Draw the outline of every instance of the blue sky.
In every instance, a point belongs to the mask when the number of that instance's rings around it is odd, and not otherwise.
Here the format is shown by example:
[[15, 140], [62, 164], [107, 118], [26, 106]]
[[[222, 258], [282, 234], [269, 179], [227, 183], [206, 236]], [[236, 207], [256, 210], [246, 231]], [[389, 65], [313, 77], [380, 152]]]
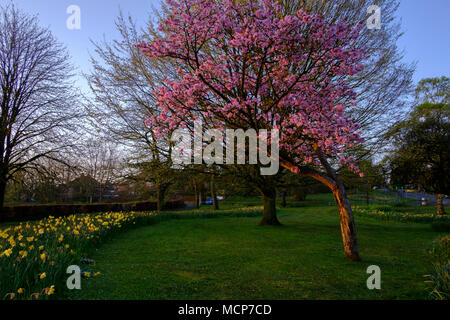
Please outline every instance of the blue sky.
[[[101, 40], [104, 36], [108, 39], [118, 38], [115, 31], [114, 20], [118, 15], [120, 7], [126, 13], [130, 13], [139, 24], [144, 24], [151, 10], [151, 6], [158, 6], [159, 0], [14, 0], [13, 2], [20, 8], [29, 13], [38, 14], [41, 24], [49, 27], [56, 37], [66, 45], [72, 57], [72, 62], [78, 69], [79, 73], [89, 71], [89, 51], [93, 49], [89, 40]], [[415, 82], [425, 77], [441, 76], [443, 75], [450, 76], [450, 24], [448, 16], [450, 9], [450, 0], [402, 0], [399, 10], [398, 15], [402, 20], [402, 28], [404, 35], [398, 43], [400, 49], [405, 50], [405, 62], [417, 61], [417, 68], [414, 78]], [[69, 16], [66, 12], [67, 7], [74, 4], [79, 6], [81, 10], [81, 30], [69, 30], [66, 26], [66, 21]], [[85, 82], [79, 76], [79, 85], [83, 91], [87, 89]], [[2, 4], [8, 0], [0, 0]]]

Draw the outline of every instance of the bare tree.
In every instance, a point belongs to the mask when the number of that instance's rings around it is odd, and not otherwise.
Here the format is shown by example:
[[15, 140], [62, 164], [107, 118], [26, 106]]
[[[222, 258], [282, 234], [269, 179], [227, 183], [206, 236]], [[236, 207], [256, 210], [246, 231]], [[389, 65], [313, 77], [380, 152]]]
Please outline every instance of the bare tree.
[[37, 168], [36, 160], [43, 158], [57, 159], [59, 154], [72, 144], [68, 140], [74, 132], [74, 126], [69, 125], [70, 121], [76, 118], [73, 90], [73, 86], [71, 82], [72, 68], [69, 62], [69, 57], [64, 46], [57, 42], [49, 30], [39, 26], [37, 18], [21, 12], [11, 4], [4, 7], [0, 6], [0, 104], [1, 108], [0, 125], [0, 207], [3, 206], [6, 184], [17, 172]]
[[89, 138], [85, 143], [84, 147], [81, 152], [83, 155], [83, 159], [81, 160], [82, 166], [82, 171], [88, 176], [93, 179], [87, 180], [95, 185], [86, 186], [90, 194], [88, 198], [91, 203], [95, 193], [97, 192], [98, 200], [102, 201], [107, 185], [112, 184], [117, 176], [117, 170], [119, 166], [119, 152], [116, 144], [101, 138]]
[[154, 128], [145, 123], [146, 118], [159, 115], [159, 109], [155, 101], [154, 90], [157, 86], [162, 84], [168, 77], [176, 75], [176, 67], [164, 61], [150, 61], [136, 48], [136, 44], [151, 37], [152, 29], [150, 24], [148, 30], [138, 30], [131, 17], [125, 18], [122, 12], [116, 21], [116, 27], [122, 38], [109, 43], [105, 41], [94, 44], [95, 48], [95, 57], [90, 58], [94, 71], [86, 77], [94, 96], [94, 101], [89, 101], [86, 108], [91, 120], [91, 125], [125, 148], [130, 149], [128, 162], [131, 166], [139, 171], [129, 176], [138, 177], [154, 184], [157, 193], [158, 209], [161, 209], [169, 188], [174, 182], [174, 172], [171, 160], [171, 143], [168, 137], [158, 139], [155, 134]]

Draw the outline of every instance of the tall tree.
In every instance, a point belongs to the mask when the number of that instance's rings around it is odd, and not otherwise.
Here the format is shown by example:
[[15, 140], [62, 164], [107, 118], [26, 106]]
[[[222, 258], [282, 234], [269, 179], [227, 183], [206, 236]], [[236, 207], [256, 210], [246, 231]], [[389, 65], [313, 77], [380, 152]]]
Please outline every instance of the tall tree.
[[90, 138], [84, 143], [84, 147], [80, 151], [82, 157], [81, 162], [82, 166], [82, 172], [87, 176], [94, 178], [88, 182], [95, 182], [96, 185], [89, 186], [88, 191], [89, 189], [91, 193], [89, 197], [91, 203], [94, 197], [94, 193], [97, 192], [97, 200], [101, 202], [105, 192], [105, 188], [109, 185], [111, 185], [118, 175], [120, 154], [118, 151], [118, 144], [110, 142], [105, 139], [98, 139]]
[[73, 131], [74, 126], [69, 125], [77, 115], [75, 111], [76, 106], [73, 85], [70, 80], [72, 70], [65, 47], [58, 43], [49, 30], [39, 26], [37, 18], [21, 12], [11, 4], [0, 8], [0, 104], [1, 108], [0, 125], [0, 207], [3, 206], [6, 183], [18, 172], [35, 168], [37, 160], [44, 157], [54, 159], [71, 144], [69, 139]]
[[212, 165], [211, 172], [209, 185], [210, 187], [210, 192], [212, 203], [214, 210], [218, 210], [219, 209], [219, 205], [216, 188], [216, 176], [217, 170]]
[[132, 175], [148, 181], [154, 184], [157, 191], [158, 208], [162, 208], [169, 188], [174, 182], [174, 176], [170, 175], [177, 171], [172, 170], [171, 153], [171, 141], [165, 137], [156, 138], [154, 127], [147, 124], [146, 119], [152, 116], [159, 117], [160, 113], [156, 105], [154, 92], [155, 88], [163, 83], [166, 78], [175, 73], [175, 69], [171, 64], [161, 60], [151, 61], [145, 58], [135, 46], [136, 42], [151, 37], [152, 29], [144, 31], [138, 29], [131, 18], [127, 18], [121, 13], [116, 22], [116, 27], [121, 37], [111, 42], [103, 41], [95, 44], [95, 55], [91, 59], [93, 72], [86, 76], [95, 99], [85, 104], [93, 126], [114, 141], [130, 151], [129, 163], [135, 168], [140, 169]]
[[[350, 205], [345, 193], [345, 188], [328, 159], [333, 158], [357, 172], [353, 157], [345, 155], [347, 149], [362, 141], [358, 133], [359, 126], [344, 115], [345, 108], [355, 99], [355, 93], [348, 85], [346, 80], [362, 70], [363, 50], [352, 48], [351, 43], [358, 37], [361, 26], [353, 27], [343, 22], [329, 23], [317, 15], [312, 16], [301, 10], [291, 15], [283, 15], [280, 7], [272, 1], [253, 1], [246, 5], [237, 5], [231, 1], [220, 3], [202, 0], [168, 1], [170, 12], [160, 24], [161, 37], [148, 44], [144, 43], [139, 47], [150, 58], [171, 58], [179, 63], [178, 76], [168, 79], [157, 93], [162, 116], [149, 118], [153, 126], [162, 122], [174, 127], [190, 127], [195, 119], [203, 119], [209, 127], [254, 129], [257, 133], [261, 129], [281, 129], [280, 143], [281, 165], [292, 172], [312, 177], [328, 186], [336, 198], [341, 219], [342, 238], [346, 255], [350, 260], [359, 260], [354, 222]], [[275, 210], [274, 203], [265, 201], [266, 210]]]
[[419, 105], [414, 108], [407, 119], [396, 124], [388, 133], [393, 142], [393, 150], [388, 157], [391, 169], [391, 177], [394, 184], [418, 184], [428, 192], [435, 193], [437, 198], [437, 215], [444, 215], [445, 211], [442, 201], [442, 194], [450, 194], [449, 176], [450, 158], [450, 79], [446, 77], [439, 78], [428, 78], [420, 81], [416, 90], [416, 98]]
[[126, 175], [126, 179], [145, 186], [147, 183], [151, 183], [156, 191], [154, 192], [157, 204], [157, 210], [159, 211], [163, 210], [168, 193], [171, 187], [179, 177], [179, 173], [177, 169], [173, 168], [166, 162], [155, 160], [151, 161], [133, 161], [128, 163], [128, 167], [132, 168], [132, 172]]

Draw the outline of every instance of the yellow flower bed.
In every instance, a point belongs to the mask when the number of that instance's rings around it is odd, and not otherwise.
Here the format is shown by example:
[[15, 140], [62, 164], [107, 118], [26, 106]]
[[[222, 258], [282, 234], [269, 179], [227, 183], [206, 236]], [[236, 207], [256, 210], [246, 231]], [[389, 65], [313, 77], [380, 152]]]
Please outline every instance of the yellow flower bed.
[[66, 270], [69, 265], [78, 264], [80, 258], [106, 237], [128, 226], [135, 224], [139, 218], [153, 216], [153, 212], [120, 212], [112, 213], [73, 215], [59, 218], [51, 217], [35, 222], [26, 222], [0, 229], [0, 297], [4, 299], [45, 299], [59, 291], [63, 291], [67, 275]]

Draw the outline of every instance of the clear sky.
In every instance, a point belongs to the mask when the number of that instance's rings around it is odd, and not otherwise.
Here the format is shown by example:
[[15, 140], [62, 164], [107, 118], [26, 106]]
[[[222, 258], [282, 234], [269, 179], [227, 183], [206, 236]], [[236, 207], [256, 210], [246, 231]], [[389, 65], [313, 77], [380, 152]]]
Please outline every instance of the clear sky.
[[[126, 14], [129, 13], [139, 25], [144, 25], [148, 17], [152, 10], [152, 6], [158, 6], [159, 0], [13, 0], [13, 3], [19, 8], [28, 13], [37, 14], [41, 25], [48, 27], [59, 41], [65, 44], [72, 58], [72, 63], [76, 67], [79, 74], [78, 80], [78, 84], [84, 92], [88, 91], [87, 85], [80, 73], [90, 71], [89, 53], [93, 53], [93, 48], [90, 40], [99, 41], [104, 37], [108, 40], [117, 39], [121, 39], [117, 33], [114, 22], [119, 13], [120, 9]], [[80, 8], [81, 14], [81, 29], [77, 30], [69, 30], [66, 25], [66, 21], [71, 15], [66, 12], [68, 7], [72, 5], [76, 5]], [[5, 3], [10, 0], [0, 0], [1, 3]]]
[[[105, 36], [109, 39], [117, 38], [114, 25], [114, 20], [117, 16], [120, 8], [126, 13], [130, 13], [133, 18], [140, 24], [144, 24], [151, 11], [151, 6], [158, 6], [159, 0], [14, 0], [13, 2], [20, 8], [29, 13], [38, 14], [41, 24], [49, 27], [57, 38], [66, 45], [72, 57], [73, 64], [77, 67], [79, 72], [89, 70], [89, 49], [92, 53], [92, 47], [89, 39], [100, 40]], [[415, 82], [425, 77], [441, 76], [443, 75], [450, 76], [450, 21], [449, 17], [450, 9], [450, 0], [402, 0], [399, 10], [398, 15], [402, 20], [403, 38], [398, 42], [399, 47], [405, 51], [405, 62], [417, 61], [417, 68], [414, 78]], [[66, 26], [66, 21], [69, 16], [66, 11], [70, 5], [78, 5], [81, 10], [81, 30], [69, 30]], [[86, 85], [80, 76], [79, 86], [86, 91]], [[10, 0], [0, 0], [1, 4]]]
[[415, 83], [424, 77], [450, 76], [450, 0], [401, 0], [398, 16], [401, 18], [404, 35], [398, 42], [398, 46], [405, 51], [405, 61], [409, 62], [413, 61], [417, 61], [417, 68], [414, 77]]

